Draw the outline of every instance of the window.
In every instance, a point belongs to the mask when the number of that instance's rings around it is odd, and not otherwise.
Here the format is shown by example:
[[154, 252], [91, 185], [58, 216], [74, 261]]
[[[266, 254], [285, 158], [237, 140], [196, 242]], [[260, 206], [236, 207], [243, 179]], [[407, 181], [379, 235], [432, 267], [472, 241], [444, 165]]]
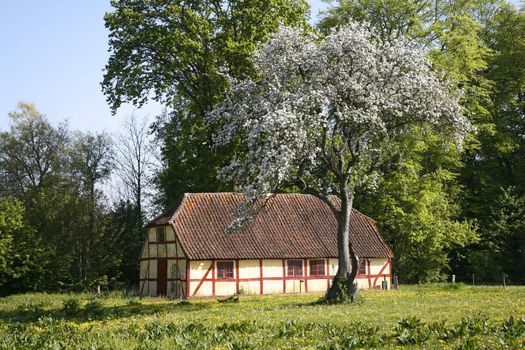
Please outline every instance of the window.
[[299, 276], [303, 276], [303, 264], [302, 260], [288, 260], [288, 276], [293, 277]]
[[233, 271], [233, 265], [234, 265], [232, 261], [219, 261], [221, 262], [217, 262], [217, 278], [220, 279], [234, 278]]
[[366, 260], [364, 259], [359, 259], [358, 269], [358, 273], [359, 275], [363, 275], [366, 274]]
[[165, 227], [157, 227], [156, 232], [156, 234], [157, 242], [161, 242], [162, 243], [166, 241], [165, 234]]
[[324, 276], [325, 274], [325, 261], [322, 259], [319, 259], [315, 260], [311, 260], [309, 261], [310, 267], [310, 275], [313, 276]]

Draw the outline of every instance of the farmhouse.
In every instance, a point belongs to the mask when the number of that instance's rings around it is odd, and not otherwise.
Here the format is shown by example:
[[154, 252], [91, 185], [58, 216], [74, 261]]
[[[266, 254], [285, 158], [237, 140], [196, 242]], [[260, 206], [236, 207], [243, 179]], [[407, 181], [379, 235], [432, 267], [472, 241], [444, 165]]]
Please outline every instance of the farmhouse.
[[[161, 295], [176, 298], [211, 297], [238, 294], [254, 294], [297, 293], [326, 291], [336, 273], [338, 265], [337, 234], [337, 223], [328, 206], [316, 197], [302, 194], [279, 194], [272, 198], [261, 212], [241, 230], [229, 233], [226, 228], [236, 218], [236, 209], [244, 197], [237, 193], [187, 193], [177, 207], [159, 216], [147, 225], [148, 234], [140, 259], [140, 291], [142, 295], [156, 296]], [[391, 264], [392, 252], [380, 235], [373, 220], [354, 210], [351, 219], [351, 241], [359, 261], [357, 280], [359, 288], [376, 288], [385, 280], [391, 285]]]

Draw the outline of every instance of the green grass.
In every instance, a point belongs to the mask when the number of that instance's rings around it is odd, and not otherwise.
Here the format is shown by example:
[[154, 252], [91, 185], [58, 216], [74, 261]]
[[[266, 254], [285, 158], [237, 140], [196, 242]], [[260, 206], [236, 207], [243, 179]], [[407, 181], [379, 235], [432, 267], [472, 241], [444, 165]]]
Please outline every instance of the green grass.
[[215, 300], [193, 300], [189, 302], [179, 302], [158, 298], [121, 297], [118, 293], [99, 296], [88, 294], [27, 294], [0, 298], [0, 349], [48, 349], [67, 348], [122, 349], [193, 348], [197, 349], [306, 348], [346, 349], [357, 348], [406, 348], [501, 349], [525, 347], [525, 287], [478, 287], [444, 284], [401, 287], [401, 291], [361, 291], [361, 299], [359, 303], [340, 305], [318, 305], [319, 294], [256, 297], [242, 296], [237, 303], [219, 303]]

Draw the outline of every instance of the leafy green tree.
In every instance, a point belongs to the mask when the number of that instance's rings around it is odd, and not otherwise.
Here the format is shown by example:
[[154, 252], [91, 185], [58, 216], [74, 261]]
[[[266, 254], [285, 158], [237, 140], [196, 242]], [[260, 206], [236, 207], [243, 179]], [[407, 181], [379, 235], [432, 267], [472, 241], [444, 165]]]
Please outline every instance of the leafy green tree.
[[44, 243], [32, 227], [28, 226], [24, 219], [24, 208], [22, 202], [12, 197], [0, 199], [0, 286], [1, 294], [28, 291], [35, 291], [42, 288], [44, 280], [49, 274], [46, 274], [52, 252], [51, 248]]
[[49, 124], [46, 117], [42, 114], [31, 104], [20, 102], [16, 110], [9, 114], [12, 121], [10, 131], [0, 133], [0, 196], [13, 195], [21, 197], [32, 196], [29, 192], [53, 185], [59, 180], [66, 161], [65, 146], [68, 142], [68, 130], [66, 125], [62, 124], [55, 128]]
[[[513, 234], [502, 229], [494, 230], [494, 220], [501, 220], [491, 215], [506, 210], [507, 204], [501, 200], [501, 189], [513, 187], [516, 195], [525, 194], [525, 142], [523, 136], [525, 132], [525, 72], [523, 64], [525, 57], [525, 40], [522, 35], [525, 30], [525, 12], [519, 11], [512, 5], [502, 4], [488, 21], [483, 32], [485, 42], [493, 53], [488, 61], [488, 67], [484, 73], [487, 79], [491, 81], [494, 88], [491, 94], [492, 106], [490, 110], [490, 128], [480, 130], [477, 136], [478, 145], [465, 160], [465, 164], [460, 179], [465, 188], [465, 196], [462, 206], [465, 217], [476, 219], [479, 223], [481, 242], [462, 253], [467, 259], [458, 259], [457, 268], [463, 268], [469, 272], [474, 272], [481, 278], [500, 281], [501, 274], [521, 264], [516, 254], [507, 254], [518, 247], [507, 240], [505, 236]], [[504, 242], [511, 244], [504, 249]], [[508, 261], [509, 256], [518, 260]]]
[[78, 189], [81, 196], [80, 200], [85, 202], [83, 206], [83, 215], [79, 215], [77, 221], [77, 235], [76, 240], [78, 249], [77, 254], [78, 280], [81, 282], [86, 280], [95, 266], [99, 264], [93, 257], [97, 238], [101, 233], [100, 226], [101, 221], [100, 218], [103, 214], [103, 207], [99, 204], [103, 198], [102, 192], [96, 187], [109, 178], [111, 171], [113, 157], [112, 152], [112, 140], [106, 133], [96, 134], [88, 134], [77, 133], [74, 138], [70, 151], [72, 178], [72, 183], [78, 182]]
[[0, 277], [0, 284], [5, 281], [6, 277], [12, 274], [10, 257], [13, 255], [13, 238], [14, 232], [18, 231], [23, 225], [23, 207], [21, 203], [12, 198], [8, 198], [0, 200]]
[[[437, 137], [418, 138], [407, 135], [404, 140], [397, 145], [399, 149], [394, 153], [407, 160], [402, 164], [396, 159], [391, 159], [384, 169], [386, 174], [376, 188], [363, 193], [356, 199], [360, 209], [375, 219], [383, 236], [392, 246], [394, 253], [394, 267], [401, 281], [415, 283], [442, 281], [450, 267], [450, 260], [454, 257], [450, 252], [479, 241], [474, 223], [460, 219], [461, 211], [457, 198], [462, 194], [456, 183], [457, 175], [446, 169], [458, 166], [457, 150]], [[448, 147], [450, 152], [443, 152], [442, 147]]]
[[[429, 130], [424, 130], [425, 138], [421, 138], [417, 132], [408, 134], [395, 145], [391, 145], [395, 150], [384, 168], [385, 177], [376, 190], [362, 193], [356, 201], [356, 205], [376, 219], [383, 233], [392, 244], [396, 257], [394, 266], [403, 280], [415, 282], [439, 280], [449, 268], [452, 251], [476, 241], [475, 227], [469, 221], [461, 220], [462, 212], [460, 205], [463, 195], [456, 174], [463, 170], [462, 157], [453, 146], [442, 142]], [[463, 91], [462, 103], [480, 133], [492, 129], [489, 112], [491, 107], [490, 95], [492, 87], [491, 82], [481, 73], [487, 69], [491, 51], [483, 40], [485, 22], [494, 9], [495, 1], [444, 1], [342, 0], [325, 14], [319, 25], [320, 30], [325, 33], [352, 20], [369, 23], [384, 41], [390, 41], [401, 36], [409, 38], [413, 44], [423, 47], [437, 70], [442, 72], [445, 77], [458, 83], [458, 89]], [[468, 156], [472, 156], [480, 145], [472, 136], [466, 146]]]
[[228, 88], [226, 74], [237, 78], [254, 74], [251, 54], [281, 23], [307, 26], [308, 3], [304, 0], [206, 1], [162, 0], [149, 1], [139, 0], [111, 1], [115, 10], [105, 16], [106, 26], [110, 32], [109, 42], [111, 55], [106, 66], [102, 87], [110, 105], [115, 111], [123, 102], [130, 102], [140, 107], [150, 98], [160, 102], [169, 109], [165, 116], [159, 119], [155, 126], [159, 140], [162, 144], [162, 157], [166, 167], [159, 175], [159, 183], [164, 195], [162, 203], [172, 205], [186, 191], [211, 191], [231, 188], [231, 184], [219, 182], [216, 175], [233, 152], [234, 146], [230, 145], [214, 151], [211, 146], [212, 136], [217, 126], [206, 123], [205, 116], [222, 99]]
[[117, 264], [118, 278], [125, 285], [129, 287], [137, 286], [139, 282], [139, 259], [145, 238], [145, 232], [142, 221], [138, 222], [139, 218], [136, 214], [138, 209], [135, 204], [129, 201], [118, 201], [111, 209], [107, 215], [107, 223], [106, 228], [108, 237], [112, 235], [114, 240], [113, 247], [113, 253], [118, 262]]

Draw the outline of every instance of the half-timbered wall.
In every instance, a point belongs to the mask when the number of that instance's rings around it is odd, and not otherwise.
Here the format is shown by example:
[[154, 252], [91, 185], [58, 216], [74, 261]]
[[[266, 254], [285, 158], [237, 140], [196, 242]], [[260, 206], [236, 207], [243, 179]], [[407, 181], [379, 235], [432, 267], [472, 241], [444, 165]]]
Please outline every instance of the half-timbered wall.
[[[256, 295], [286, 293], [319, 292], [325, 292], [330, 285], [331, 280], [337, 271], [337, 259], [328, 258], [324, 259], [325, 276], [310, 276], [310, 259], [303, 259], [303, 275], [296, 277], [288, 276], [287, 267], [287, 259], [222, 260], [194, 260], [190, 262], [189, 271], [190, 277], [188, 283], [189, 297], [203, 297], [226, 296], [236, 294], [249, 294]], [[365, 259], [366, 272], [357, 276], [358, 288], [381, 288], [381, 281], [387, 279], [389, 289], [391, 285], [391, 265], [389, 259], [381, 258]], [[234, 268], [233, 277], [220, 279], [217, 272], [218, 265], [220, 261], [232, 261]]]
[[159, 259], [165, 259], [167, 263], [166, 280], [166, 296], [176, 298], [186, 298], [186, 293], [187, 281], [186, 276], [187, 270], [186, 258], [181, 246], [176, 237], [173, 230], [170, 226], [165, 226], [165, 238], [164, 242], [157, 241], [157, 227], [148, 228], [148, 235], [140, 259], [140, 291], [141, 295], [157, 296], [157, 291], [158, 273], [157, 268]]
[[[330, 285], [331, 280], [337, 271], [338, 260], [334, 258], [323, 259], [325, 275], [314, 276], [310, 275], [310, 259], [302, 259], [302, 276], [289, 276], [287, 269], [288, 259], [217, 260], [191, 260], [188, 266], [187, 260], [182, 248], [170, 226], [165, 226], [165, 238], [164, 242], [157, 241], [157, 227], [149, 228], [147, 240], [144, 245], [140, 260], [140, 291], [142, 295], [156, 296], [164, 288], [158, 288], [159, 275], [157, 269], [159, 259], [165, 259], [167, 263], [166, 282], [166, 296], [173, 298], [181, 298], [226, 296], [236, 294], [247, 294], [256, 295], [286, 293], [325, 292]], [[389, 289], [391, 285], [391, 265], [390, 260], [383, 258], [365, 259], [366, 272], [357, 276], [358, 288], [380, 288], [383, 280], [387, 280]], [[233, 278], [219, 278], [217, 271], [219, 261], [231, 261], [233, 265]]]

